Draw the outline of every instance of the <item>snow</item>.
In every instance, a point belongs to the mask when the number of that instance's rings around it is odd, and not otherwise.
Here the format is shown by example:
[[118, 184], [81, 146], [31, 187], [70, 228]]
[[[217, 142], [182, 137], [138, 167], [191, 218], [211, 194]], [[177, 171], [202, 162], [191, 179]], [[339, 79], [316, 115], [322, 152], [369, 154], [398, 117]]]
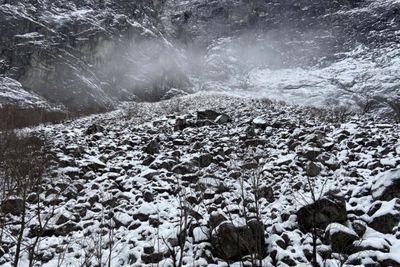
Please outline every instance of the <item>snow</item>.
[[31, 33], [27, 33], [20, 35], [15, 35], [15, 37], [21, 38], [25, 38], [29, 39], [32, 38], [38, 38], [43, 37], [43, 35], [37, 32], [29, 32]]
[[327, 230], [329, 231], [330, 235], [332, 235], [336, 233], [343, 232], [341, 233], [346, 233], [353, 236], [358, 236], [355, 231], [341, 224], [337, 223], [333, 223], [327, 226]]
[[50, 106], [45, 99], [36, 94], [32, 92], [29, 92], [23, 89], [21, 83], [13, 79], [6, 77], [0, 77], [0, 108], [4, 104], [10, 104], [12, 103], [24, 108], [35, 107], [50, 108]]
[[382, 206], [373, 214], [372, 218], [376, 218], [387, 214], [398, 214], [399, 212], [397, 208], [398, 207], [397, 202], [399, 200], [395, 199], [390, 200], [392, 201], [386, 202], [382, 202]]
[[142, 214], [147, 215], [156, 214], [157, 212], [157, 207], [153, 204], [145, 202], [146, 203], [141, 204], [139, 208], [136, 211], [137, 214]]
[[[66, 253], [65, 266], [80, 266], [88, 247], [95, 244], [94, 238], [104, 230], [104, 243], [108, 241], [108, 226], [103, 224], [109, 209], [123, 226], [112, 229], [116, 239], [112, 266], [128, 266], [127, 259], [134, 255], [137, 260], [132, 266], [148, 266], [141, 260], [144, 245], [154, 245], [156, 251], [165, 251], [166, 247], [161, 238], [175, 238], [180, 229], [179, 225], [182, 205], [189, 210], [197, 212], [202, 217], [198, 220], [189, 214], [190, 228], [193, 232], [186, 242], [184, 267], [199, 266], [212, 266], [206, 260], [213, 257], [213, 250], [208, 240], [209, 222], [210, 215], [221, 214], [228, 218], [228, 222], [240, 227], [247, 222], [242, 216], [241, 187], [245, 187], [245, 198], [253, 199], [251, 178], [255, 170], [244, 171], [239, 169], [242, 162], [256, 158], [261, 166], [268, 167], [268, 171], [262, 172], [261, 185], [273, 188], [275, 197], [272, 201], [260, 200], [261, 217], [266, 229], [267, 255], [263, 260], [263, 266], [272, 267], [271, 251], [276, 250], [276, 259], [280, 261], [289, 256], [299, 266], [309, 266], [304, 250], [312, 250], [312, 237], [298, 229], [296, 212], [302, 205], [312, 203], [305, 173], [304, 159], [296, 154], [311, 148], [310, 140], [314, 139], [317, 131], [324, 128], [320, 143], [333, 143], [344, 128], [351, 134], [332, 150], [319, 148], [318, 153], [329, 156], [329, 162], [338, 162], [338, 170], [331, 170], [321, 162], [322, 174], [313, 180], [318, 196], [334, 189], [345, 198], [350, 220], [344, 225], [330, 224], [330, 231], [344, 231], [350, 234], [356, 234], [349, 228], [353, 219], [369, 222], [371, 218], [367, 213], [374, 203], [369, 191], [376, 180], [375, 172], [382, 172], [383, 168], [368, 169], [364, 162], [383, 159], [379, 151], [386, 151], [385, 158], [394, 157], [399, 131], [398, 124], [392, 128], [378, 128], [374, 123], [356, 120], [346, 124], [336, 125], [318, 121], [311, 115], [305, 114], [302, 108], [275, 104], [269, 109], [257, 101], [228, 97], [203, 95], [185, 96], [181, 100], [188, 118], [193, 118], [198, 106], [210, 108], [219, 107], [234, 119], [231, 124], [222, 126], [190, 127], [179, 133], [167, 130], [174, 126], [157, 111], [159, 103], [140, 103], [149, 108], [149, 117], [154, 112], [154, 119], [149, 119], [143, 124], [122, 118], [123, 111], [96, 115], [65, 123], [46, 127], [58, 158], [70, 167], [58, 168], [56, 180], [50, 178], [44, 186], [43, 196], [48, 195], [46, 200], [61, 200], [56, 209], [57, 216], [63, 214], [72, 220], [79, 219], [77, 223], [83, 230], [71, 232], [71, 236], [42, 238], [41, 247], [44, 251], [55, 253], [55, 257], [49, 262], [40, 265], [52, 267], [56, 266], [58, 254], [53, 252], [70, 239], [71, 251]], [[174, 159], [177, 163], [189, 162], [202, 153], [218, 154], [221, 162], [202, 169], [196, 174], [200, 180], [194, 183], [183, 181], [182, 176], [165, 169], [154, 170], [142, 164], [146, 155], [142, 150], [146, 143], [157, 136], [160, 140], [160, 154], [155, 156], [157, 163], [169, 159], [174, 152], [179, 151], [181, 155]], [[372, 257], [396, 259], [400, 250], [399, 242], [394, 235], [380, 233], [368, 227], [365, 234], [359, 241], [361, 247], [391, 250], [387, 252], [366, 251], [349, 257], [354, 258], [362, 257], [363, 262], [373, 262]], [[260, 131], [259, 135], [267, 140], [267, 145], [261, 148], [242, 149], [240, 138], [254, 118], [262, 118], [267, 121], [275, 119], [289, 123], [279, 128], [271, 128], [268, 134]], [[49, 194], [59, 181], [66, 182], [72, 187], [81, 188], [76, 197], [68, 198]], [[361, 133], [369, 140], [382, 139], [380, 148], [363, 146], [351, 149], [346, 145]], [[87, 171], [87, 175], [71, 178], [64, 175], [64, 171], [82, 171], [88, 163], [100, 161], [107, 167]], [[85, 136], [85, 130], [95, 122], [107, 129], [100, 139]], [[384, 202], [373, 217], [395, 209], [394, 201]], [[197, 199], [209, 192], [211, 199], [203, 199], [200, 204], [179, 200], [190, 196]], [[295, 151], [289, 150], [286, 144], [293, 137], [298, 139], [299, 145]], [[187, 145], [169, 146], [174, 139], [188, 140]], [[111, 197], [116, 200], [116, 207], [110, 208], [103, 201]], [[202, 144], [201, 149], [194, 149], [192, 140], [200, 137]], [[288, 240], [287, 248], [283, 249], [276, 243], [284, 237]], [[244, 175], [239, 179], [228, 176], [231, 171], [239, 171]], [[71, 157], [71, 153], [81, 146], [85, 154]], [[146, 203], [143, 192], [150, 192], [155, 200]], [[215, 256], [213, 266], [219, 267], [227, 265]], [[171, 258], [160, 261], [159, 266], [172, 266]], [[330, 250], [330, 246], [319, 243], [319, 253]], [[227, 191], [216, 194], [219, 184], [227, 186]], [[122, 145], [122, 140], [136, 140], [133, 145]], [[355, 169], [360, 177], [348, 176]], [[159, 173], [150, 179], [146, 179], [149, 173]], [[337, 266], [333, 258], [327, 266]], [[78, 215], [81, 208], [86, 210], [86, 214]], [[299, 125], [295, 130], [291, 125], [294, 121]], [[230, 266], [240, 266], [241, 262], [233, 262]], [[365, 213], [357, 217], [354, 210]], [[220, 156], [221, 151], [232, 151]], [[30, 131], [42, 131], [40, 127]]]
[[394, 182], [399, 182], [400, 178], [400, 168], [396, 168], [398, 169], [394, 169], [379, 173], [375, 178], [373, 184], [371, 188], [372, 191], [372, 195], [375, 199], [380, 197], [384, 192], [387, 187], [391, 186]]
[[256, 125], [265, 125], [267, 123], [265, 119], [261, 117], [255, 117], [257, 118], [253, 119], [253, 123]]
[[380, 160], [380, 163], [385, 166], [395, 167], [399, 164], [397, 163], [400, 162], [400, 158], [385, 158]]

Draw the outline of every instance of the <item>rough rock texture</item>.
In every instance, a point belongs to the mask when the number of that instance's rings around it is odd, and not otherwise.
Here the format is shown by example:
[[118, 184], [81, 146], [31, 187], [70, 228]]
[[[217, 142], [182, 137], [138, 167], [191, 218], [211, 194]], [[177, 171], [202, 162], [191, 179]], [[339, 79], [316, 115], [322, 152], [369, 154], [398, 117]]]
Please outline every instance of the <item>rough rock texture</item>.
[[238, 260], [242, 258], [242, 257], [251, 253], [258, 253], [264, 251], [264, 225], [254, 220], [248, 222], [248, 225], [238, 227], [230, 223], [224, 223], [220, 224], [213, 235], [211, 239], [211, 243], [213, 244], [216, 254], [223, 259], [228, 260]]
[[352, 246], [354, 241], [359, 240], [359, 236], [351, 229], [350, 229], [345, 226], [336, 223], [332, 223], [327, 227], [327, 231], [328, 239], [331, 243], [332, 251], [337, 253], [350, 254], [354, 249]]
[[13, 199], [9, 199], [2, 201], [1, 206], [1, 212], [7, 214], [9, 213], [15, 215], [20, 215], [24, 210], [24, 202], [22, 199], [18, 198], [11, 198]]
[[384, 201], [389, 201], [395, 198], [400, 198], [400, 169], [398, 168], [396, 169], [386, 171], [388, 172], [381, 173], [377, 176], [372, 187], [372, 194], [375, 199], [386, 200]]
[[[167, 69], [155, 59], [154, 66], [144, 67], [145, 62], [150, 63], [148, 57], [155, 56], [167, 49], [167, 43], [163, 38], [158, 19], [160, 8], [160, 1], [93, 1], [35, 0], [33, 1], [3, 1], [0, 6], [0, 30], [2, 37], [0, 41], [0, 75], [19, 81], [22, 85], [19, 95], [23, 96], [24, 90], [29, 90], [41, 96], [49, 103], [62, 105], [74, 112], [96, 112], [111, 108], [120, 100], [134, 99], [135, 95], [147, 100], [159, 100], [173, 85], [180, 87], [185, 84], [184, 75], [179, 74], [178, 68], [172, 70], [173, 59], [159, 59], [171, 61]], [[7, 86], [3, 81], [1, 86]]]
[[300, 209], [297, 213], [299, 227], [309, 232], [313, 227], [323, 229], [329, 224], [333, 222], [345, 222], [347, 219], [347, 214], [345, 200], [342, 198], [334, 196], [329, 196], [318, 200], [311, 204], [305, 206]]
[[[373, 222], [383, 216], [396, 218], [399, 210], [397, 197], [389, 201], [375, 198], [373, 189], [377, 177], [400, 165], [400, 125], [389, 120], [382, 120], [370, 115], [350, 116], [344, 121], [331, 122], [333, 113], [261, 99], [238, 98], [219, 94], [198, 94], [156, 103], [141, 103], [112, 112], [87, 117], [57, 125], [46, 125], [17, 132], [22, 135], [45, 135], [54, 165], [45, 174], [38, 195], [28, 193], [27, 210], [27, 227], [23, 235], [24, 246], [32, 244], [38, 236], [40, 241], [35, 258], [37, 266], [57, 266], [59, 258], [65, 256], [64, 266], [82, 266], [82, 262], [101, 246], [104, 257], [101, 265], [108, 265], [106, 258], [111, 238], [114, 243], [111, 266], [173, 266], [171, 250], [179, 251], [183, 247], [183, 267], [227, 266], [225, 257], [219, 253], [210, 238], [226, 227], [227, 234], [215, 239], [224, 241], [222, 249], [230, 252], [230, 266], [252, 266], [247, 244], [252, 233], [245, 225], [258, 216], [264, 228], [261, 258], [261, 266], [311, 266], [313, 247], [312, 234], [304, 229], [312, 226], [309, 213], [315, 213], [320, 221], [316, 232], [317, 256], [322, 267], [325, 261], [336, 267], [345, 254], [345, 266], [399, 266], [399, 224], [381, 222], [376, 227]], [[2, 236], [0, 265], [9, 266], [13, 261], [16, 249], [15, 234], [18, 230], [21, 216], [1, 213], [2, 224], [5, 228]], [[198, 124], [197, 112], [201, 110], [211, 110], [228, 115], [232, 119], [224, 124]], [[346, 236], [335, 239], [335, 230], [328, 239], [325, 226], [339, 220], [336, 226]], [[359, 237], [348, 254], [331, 252], [355, 239], [354, 231]], [[319, 166], [320, 172], [315, 178], [307, 175], [310, 160]], [[145, 151], [152, 139], [157, 141], [157, 153], [151, 155]], [[27, 250], [23, 249], [21, 266], [27, 266]], [[311, 188], [321, 202], [313, 206]], [[39, 212], [43, 222], [49, 221], [45, 229], [40, 229]], [[232, 237], [240, 237], [243, 241], [238, 243], [227, 242]], [[185, 121], [184, 127], [175, 127], [180, 119]], [[254, 127], [255, 118], [262, 126]], [[241, 237], [239, 229], [247, 234]], [[98, 264], [94, 258], [92, 265]]]

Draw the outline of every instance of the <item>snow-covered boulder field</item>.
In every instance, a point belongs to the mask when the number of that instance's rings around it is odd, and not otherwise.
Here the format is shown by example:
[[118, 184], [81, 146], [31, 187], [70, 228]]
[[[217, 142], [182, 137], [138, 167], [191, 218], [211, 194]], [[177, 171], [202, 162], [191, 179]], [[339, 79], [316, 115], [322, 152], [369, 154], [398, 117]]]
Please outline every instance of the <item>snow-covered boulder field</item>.
[[[25, 197], [2, 195], [1, 216], [0, 266], [12, 266], [20, 242], [20, 266], [73, 266], [308, 266], [400, 266], [400, 125], [389, 121], [377, 120], [370, 116], [352, 115], [337, 117], [326, 111], [314, 108], [292, 106], [263, 99], [238, 98], [221, 95], [196, 94], [156, 103], [128, 104], [113, 112], [84, 118], [60, 124], [21, 130], [20, 135], [40, 135], [48, 144], [54, 163], [36, 190]], [[24, 216], [25, 229], [21, 233], [21, 221]]]

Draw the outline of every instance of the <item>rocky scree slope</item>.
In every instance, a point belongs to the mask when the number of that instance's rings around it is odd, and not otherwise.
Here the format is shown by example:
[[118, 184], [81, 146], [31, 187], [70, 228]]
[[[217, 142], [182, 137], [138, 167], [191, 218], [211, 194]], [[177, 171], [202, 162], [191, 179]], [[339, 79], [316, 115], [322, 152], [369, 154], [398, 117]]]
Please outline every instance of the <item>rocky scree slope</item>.
[[[35, 259], [40, 266], [55, 266], [62, 259], [61, 266], [101, 265], [110, 262], [112, 266], [174, 266], [180, 262], [183, 266], [252, 266], [310, 266], [314, 258], [319, 266], [387, 266], [400, 266], [400, 189], [400, 125], [376, 121], [371, 117], [353, 117], [344, 122], [328, 122], [321, 119], [324, 112], [313, 108], [301, 108], [259, 99], [244, 99], [217, 95], [213, 97], [197, 95], [151, 104], [134, 104], [127, 108], [98, 116], [93, 116], [61, 125], [40, 127], [27, 133], [46, 135], [57, 158], [58, 166], [51, 170], [38, 194], [32, 193], [27, 207], [28, 217], [35, 218], [38, 199], [47, 209], [41, 213], [41, 219], [49, 222], [39, 236], [40, 240]], [[0, 266], [9, 266], [15, 252], [15, 240], [8, 234], [18, 230], [18, 197], [3, 202], [2, 209], [6, 226], [1, 246]], [[38, 220], [28, 220], [23, 237], [24, 243], [31, 244], [37, 234]]]

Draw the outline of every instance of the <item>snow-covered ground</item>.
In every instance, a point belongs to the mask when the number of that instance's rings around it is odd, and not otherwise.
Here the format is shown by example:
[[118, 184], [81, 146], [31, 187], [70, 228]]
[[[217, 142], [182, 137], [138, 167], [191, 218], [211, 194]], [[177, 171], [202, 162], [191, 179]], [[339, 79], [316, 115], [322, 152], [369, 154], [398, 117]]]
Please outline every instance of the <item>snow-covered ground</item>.
[[[179, 244], [183, 243], [182, 266], [230, 266], [218, 254], [209, 236], [218, 235], [218, 226], [224, 221], [237, 227], [247, 223], [246, 216], [255, 216], [254, 185], [259, 177], [257, 188], [260, 219], [264, 226], [262, 266], [310, 266], [312, 243], [311, 234], [301, 228], [299, 209], [312, 203], [312, 191], [319, 199], [330, 191], [345, 202], [345, 220], [338, 221], [328, 216], [326, 231], [323, 227], [317, 241], [317, 260], [320, 266], [343, 266], [340, 259], [345, 257], [345, 266], [400, 266], [399, 193], [396, 188], [400, 161], [400, 125], [358, 116], [350, 117], [344, 122], [326, 122], [318, 110], [287, 105], [257, 98], [239, 98], [216, 94], [199, 94], [157, 103], [129, 104], [120, 110], [57, 125], [22, 130], [27, 134], [39, 132], [47, 136], [58, 163], [46, 179], [39, 197], [47, 209], [41, 213], [42, 220], [49, 222], [39, 243], [36, 258], [38, 266], [105, 266], [110, 262], [111, 266], [174, 266], [170, 248], [179, 251]], [[18, 216], [7, 214], [4, 221], [13, 223], [4, 229], [0, 266], [11, 266], [15, 249], [15, 240], [11, 230], [18, 230]], [[37, 206], [34, 201], [28, 204], [29, 221], [24, 236], [24, 247], [33, 242], [38, 223], [35, 211]], [[199, 120], [195, 111], [209, 109], [229, 116], [230, 120], [219, 115], [214, 123], [213, 112], [205, 113], [211, 120]], [[248, 266], [251, 258], [243, 256], [243, 260], [229, 261], [231, 266]], [[348, 251], [334, 251], [341, 241], [353, 249]], [[28, 255], [23, 251], [20, 266], [28, 266]], [[185, 227], [187, 236], [179, 242]], [[216, 219], [219, 225], [211, 226]]]

